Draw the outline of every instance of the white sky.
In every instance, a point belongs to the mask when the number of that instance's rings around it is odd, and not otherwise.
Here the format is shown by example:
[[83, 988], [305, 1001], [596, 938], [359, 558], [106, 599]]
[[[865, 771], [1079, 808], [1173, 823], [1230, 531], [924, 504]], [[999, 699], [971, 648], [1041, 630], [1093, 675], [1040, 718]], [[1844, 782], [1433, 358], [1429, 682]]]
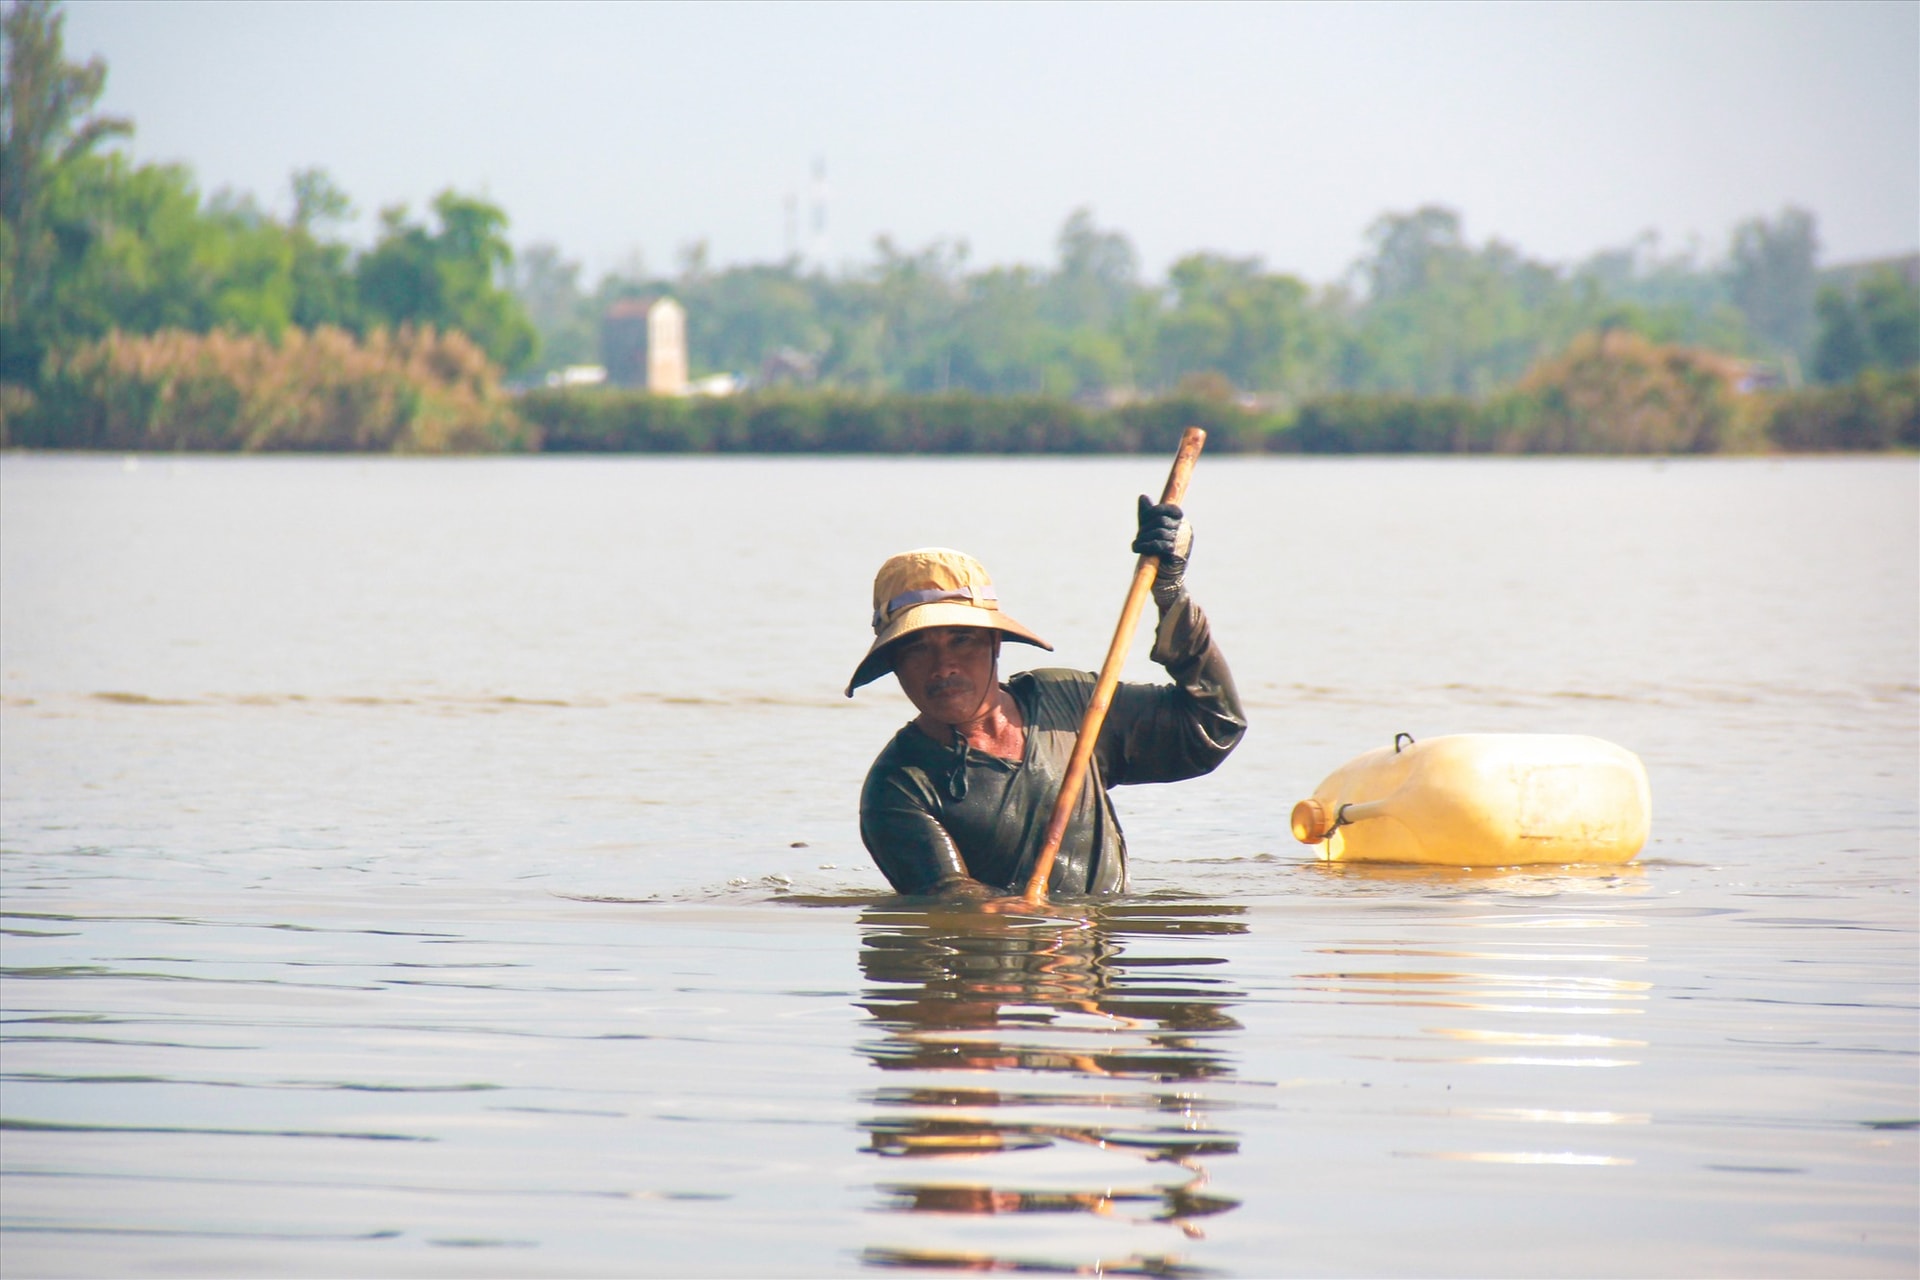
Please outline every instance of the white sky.
[[1827, 263], [1911, 251], [1920, 245], [1920, 4], [966, 4], [343, 4], [77, 0], [68, 7], [68, 56], [103, 55], [111, 68], [104, 108], [136, 119], [135, 156], [190, 163], [207, 191], [228, 185], [283, 210], [292, 169], [325, 166], [366, 214], [395, 201], [419, 206], [445, 186], [486, 194], [508, 210], [516, 244], [553, 240], [596, 275], [639, 251], [652, 269], [669, 269], [681, 244], [704, 237], [717, 263], [775, 259], [786, 252], [786, 198], [805, 194], [814, 157], [828, 166], [830, 257], [866, 261], [879, 233], [914, 248], [940, 236], [966, 239], [973, 264], [1052, 261], [1055, 231], [1077, 205], [1133, 238], [1149, 276], [1196, 248], [1263, 257], [1271, 267], [1327, 282], [1353, 261], [1374, 216], [1435, 201], [1459, 208], [1475, 241], [1495, 234], [1537, 257], [1564, 262], [1655, 229], [1671, 252], [1692, 242], [1717, 259], [1735, 221], [1797, 203], [1817, 213]]

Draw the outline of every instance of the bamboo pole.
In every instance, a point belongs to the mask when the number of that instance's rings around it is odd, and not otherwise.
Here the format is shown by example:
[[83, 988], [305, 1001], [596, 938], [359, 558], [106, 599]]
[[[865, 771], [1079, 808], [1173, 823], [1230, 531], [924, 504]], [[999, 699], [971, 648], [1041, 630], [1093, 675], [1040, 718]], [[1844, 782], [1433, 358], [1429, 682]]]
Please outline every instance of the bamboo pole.
[[[1083, 787], [1100, 730], [1108, 710], [1141, 613], [1159, 567], [1157, 556], [1140, 555], [1118, 624], [1078, 733], [1077, 741], [1046, 829], [1044, 841], [1025, 891], [1026, 901], [1037, 905], [1047, 902], [1046, 887], [1068, 822]], [[1192, 426], [1185, 431], [1160, 500], [1163, 504], [1181, 502], [1206, 437], [1205, 430]]]

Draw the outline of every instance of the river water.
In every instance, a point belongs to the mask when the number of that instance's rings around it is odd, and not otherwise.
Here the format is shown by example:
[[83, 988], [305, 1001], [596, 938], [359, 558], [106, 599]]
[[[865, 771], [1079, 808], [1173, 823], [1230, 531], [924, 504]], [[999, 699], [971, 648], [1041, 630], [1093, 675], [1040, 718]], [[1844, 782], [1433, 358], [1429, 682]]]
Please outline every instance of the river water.
[[[1059, 650], [1008, 649], [1013, 666], [1098, 663], [1128, 582], [1133, 495], [1159, 487], [1164, 459], [136, 458], [9, 454], [0, 459], [0, 885], [5, 897], [0, 1243], [7, 1275], [881, 1275], [988, 1269], [1120, 1275], [1912, 1275], [1919, 1264], [1920, 474], [1913, 458], [1659, 461], [1203, 459], [1188, 501], [1198, 532], [1190, 580], [1232, 662], [1253, 721], [1243, 748], [1210, 778], [1116, 793], [1133, 851], [1134, 897], [1045, 920], [940, 913], [887, 897], [859, 842], [853, 809], [867, 762], [911, 711], [891, 682], [840, 695], [866, 640], [870, 574], [894, 550], [956, 544], [993, 568], [1006, 606]], [[1637, 866], [1518, 874], [1322, 868], [1285, 831], [1289, 807], [1337, 764], [1406, 730], [1594, 733], [1640, 753], [1653, 780], [1654, 835]]]

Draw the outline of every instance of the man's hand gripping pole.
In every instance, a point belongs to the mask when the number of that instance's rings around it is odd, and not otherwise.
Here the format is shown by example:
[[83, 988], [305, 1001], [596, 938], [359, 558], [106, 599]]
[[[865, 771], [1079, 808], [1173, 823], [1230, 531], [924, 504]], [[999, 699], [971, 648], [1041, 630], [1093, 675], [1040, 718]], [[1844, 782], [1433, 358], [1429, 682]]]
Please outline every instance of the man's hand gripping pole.
[[[1085, 715], [1045, 833], [1045, 838], [1024, 894], [1026, 902], [1037, 905], [1047, 902], [1047, 885], [1068, 822], [1085, 782], [1092, 754], [1119, 679], [1141, 611], [1153, 585], [1159, 565], [1158, 556], [1140, 555], [1119, 621]], [[1181, 503], [1206, 437], [1205, 430], [1192, 426], [1185, 431], [1160, 502]]]

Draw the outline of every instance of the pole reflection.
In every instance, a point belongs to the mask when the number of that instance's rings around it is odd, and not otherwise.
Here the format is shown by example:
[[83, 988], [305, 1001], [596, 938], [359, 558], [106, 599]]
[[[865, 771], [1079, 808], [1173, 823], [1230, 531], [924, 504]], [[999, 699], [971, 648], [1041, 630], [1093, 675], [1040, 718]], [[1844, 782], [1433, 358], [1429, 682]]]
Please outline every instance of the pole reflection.
[[[1176, 1231], [1172, 1243], [1203, 1238], [1201, 1220], [1239, 1208], [1239, 1201], [1210, 1192], [1206, 1161], [1238, 1152], [1240, 1136], [1209, 1118], [1232, 1104], [1206, 1095], [1204, 1086], [1235, 1079], [1231, 1042], [1241, 1025], [1228, 1011], [1244, 994], [1231, 988], [1219, 940], [1246, 932], [1241, 906], [1150, 901], [1089, 907], [1075, 918], [1034, 919], [921, 906], [904, 899], [869, 908], [861, 918], [862, 1007], [879, 1035], [858, 1049], [876, 1069], [902, 1079], [863, 1096], [879, 1113], [864, 1122], [868, 1153], [904, 1163], [901, 1177], [877, 1183], [879, 1212], [915, 1216], [913, 1247], [868, 1248], [862, 1259], [870, 1266], [1150, 1275], [1191, 1274], [1179, 1257], [1139, 1251], [1137, 1232], [1108, 1241], [1081, 1231], [1010, 1230], [1043, 1214], [1096, 1227], [1127, 1223]], [[1005, 1215], [1017, 1255], [979, 1248], [980, 1234], [967, 1221]]]

